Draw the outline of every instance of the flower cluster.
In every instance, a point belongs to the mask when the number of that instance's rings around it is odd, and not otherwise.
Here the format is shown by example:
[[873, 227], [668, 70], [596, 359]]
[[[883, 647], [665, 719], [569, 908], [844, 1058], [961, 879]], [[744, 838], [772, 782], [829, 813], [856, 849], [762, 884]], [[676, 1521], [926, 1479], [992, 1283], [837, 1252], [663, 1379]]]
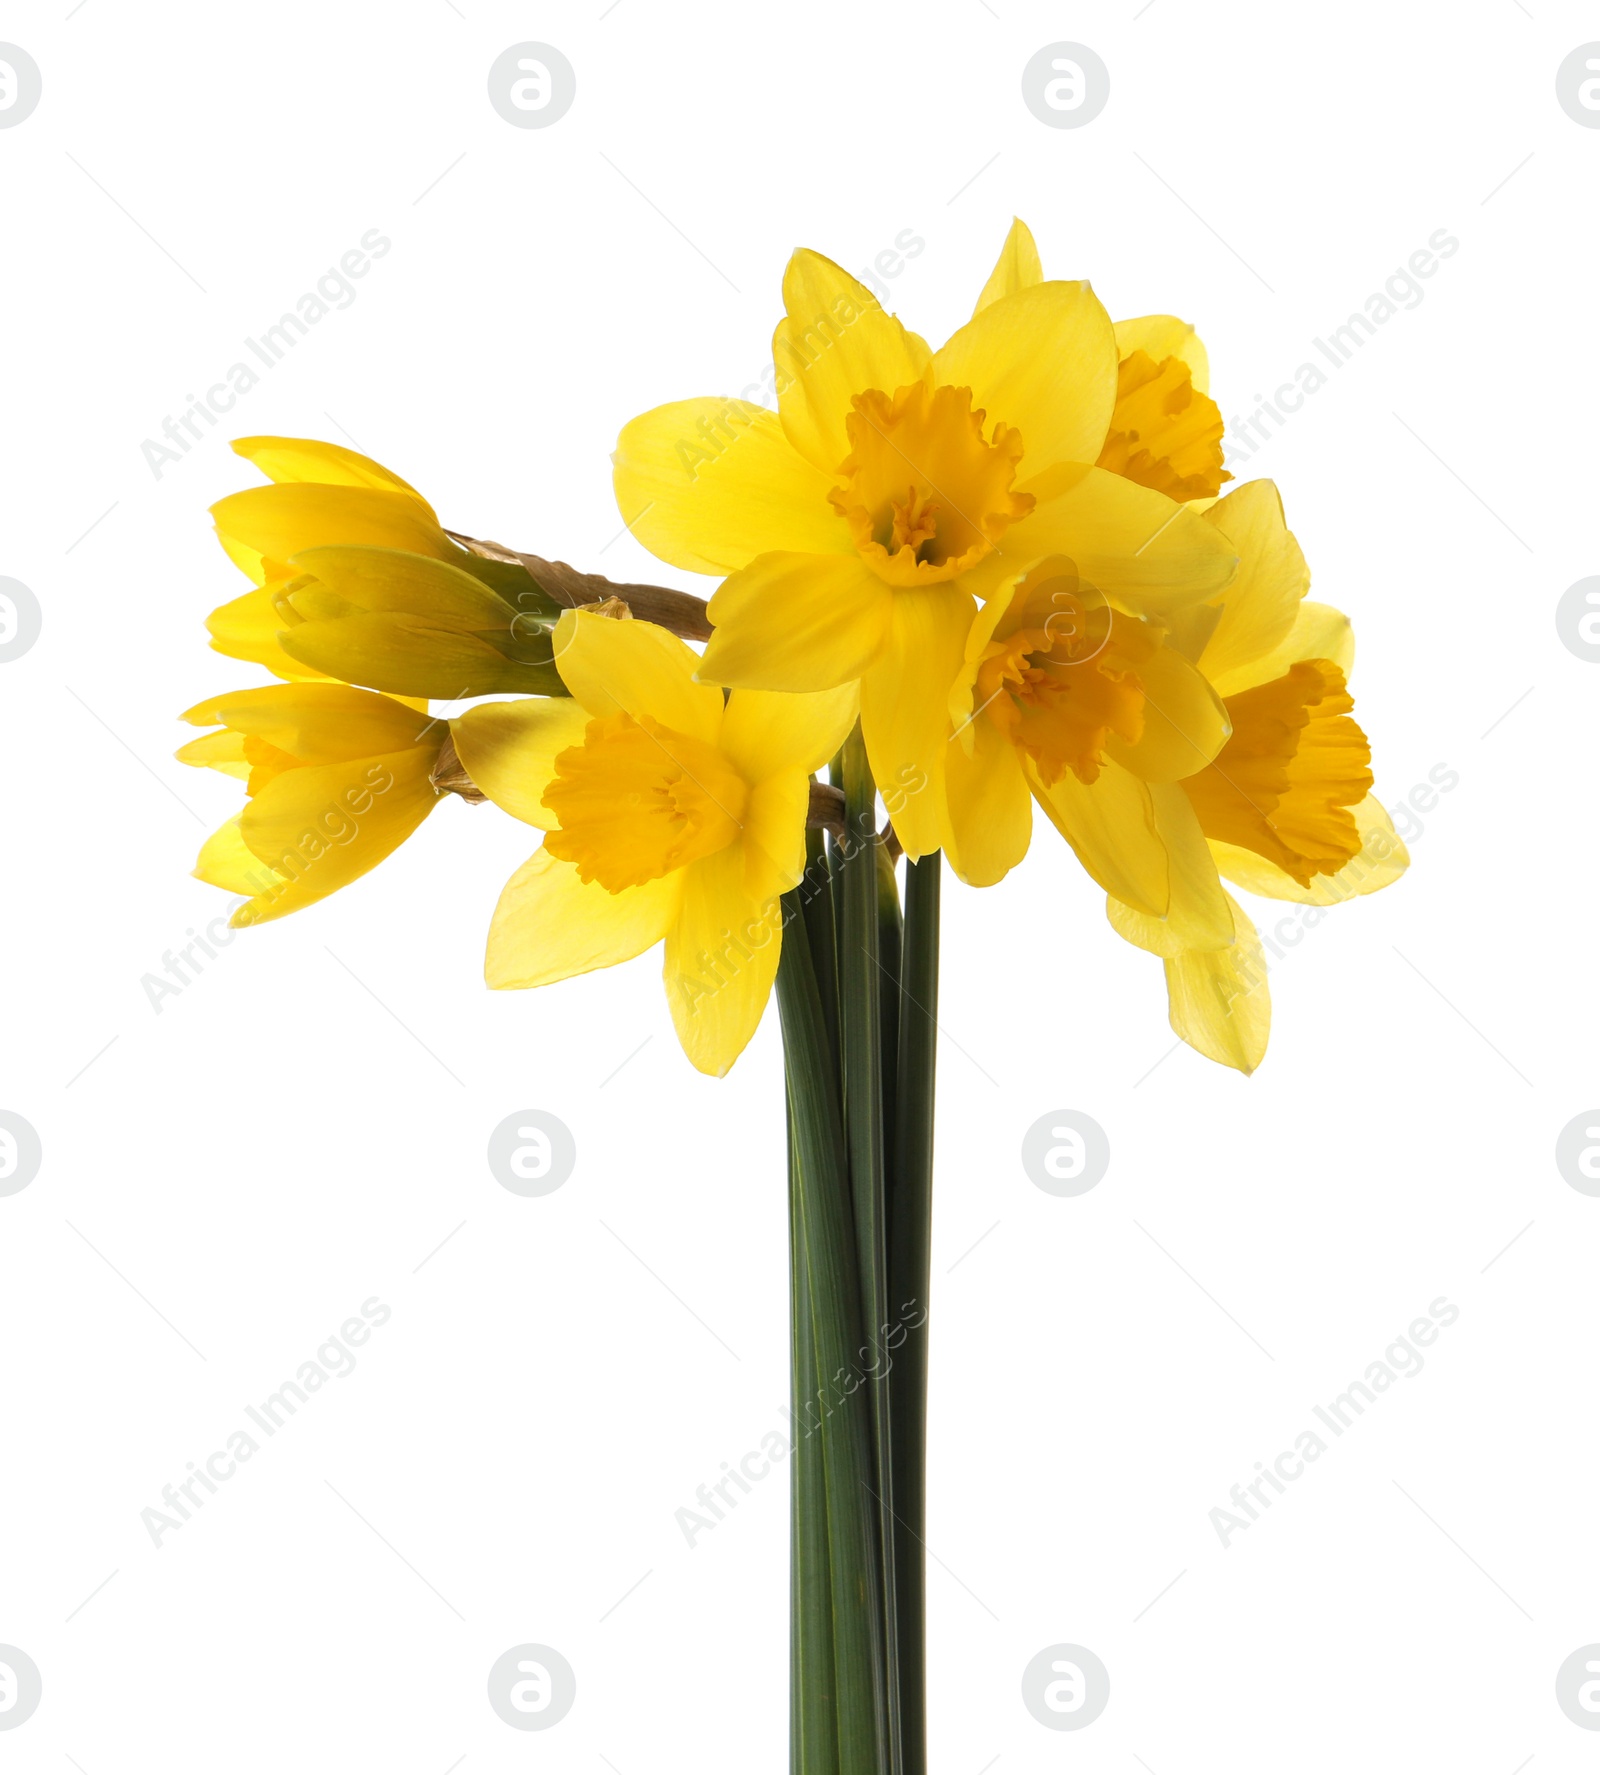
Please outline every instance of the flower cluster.
[[[775, 902], [802, 879], [808, 828], [828, 819], [814, 778], [858, 726], [899, 847], [915, 860], [941, 851], [967, 884], [994, 885], [1027, 854], [1037, 807], [1106, 894], [1112, 928], [1164, 962], [1173, 1028], [1198, 1051], [1248, 1073], [1266, 1050], [1268, 996], [1255, 929], [1226, 886], [1323, 906], [1388, 884], [1406, 867], [1405, 849], [1373, 795], [1368, 742], [1350, 712], [1351, 625], [1336, 609], [1308, 601], [1309, 571], [1270, 481], [1224, 489], [1222, 423], [1194, 329], [1169, 315], [1114, 322], [1086, 282], [1045, 280], [1031, 234], [1017, 222], [968, 322], [934, 351], [837, 265], [808, 250], [791, 259], [774, 344], [779, 410], [713, 397], [659, 406], [624, 427], [613, 463], [616, 498], [636, 537], [667, 564], [721, 581], [708, 605], [661, 588], [622, 586], [446, 531], [415, 489], [365, 456], [322, 442], [257, 437], [235, 445], [272, 483], [225, 498], [213, 511], [222, 545], [254, 587], [209, 618], [214, 647], [281, 680], [200, 704], [184, 718], [211, 730], [178, 756], [245, 779], [248, 805], [206, 842], [196, 873], [247, 898], [236, 923], [281, 916], [354, 881], [408, 837], [446, 794], [491, 801], [545, 836], [503, 892], [487, 941], [490, 986], [532, 987], [664, 947], [667, 997], [686, 1053], [702, 1071], [725, 1073], [753, 1034], [771, 990], [783, 929]], [[446, 720], [428, 704], [502, 695]]]

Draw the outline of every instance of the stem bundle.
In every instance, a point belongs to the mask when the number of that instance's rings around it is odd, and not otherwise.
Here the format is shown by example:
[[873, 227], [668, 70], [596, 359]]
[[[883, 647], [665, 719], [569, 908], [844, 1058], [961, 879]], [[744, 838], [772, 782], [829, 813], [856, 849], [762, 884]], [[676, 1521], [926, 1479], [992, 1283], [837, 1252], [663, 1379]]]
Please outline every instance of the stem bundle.
[[845, 805], [842, 837], [809, 834], [806, 882], [786, 898], [778, 993], [784, 1035], [789, 1119], [793, 1384], [797, 1445], [793, 1471], [791, 1768], [794, 1775], [926, 1775], [923, 1534], [928, 1286], [940, 858], [909, 862], [903, 919], [892, 860], [875, 827], [876, 793], [858, 730], [835, 766]]

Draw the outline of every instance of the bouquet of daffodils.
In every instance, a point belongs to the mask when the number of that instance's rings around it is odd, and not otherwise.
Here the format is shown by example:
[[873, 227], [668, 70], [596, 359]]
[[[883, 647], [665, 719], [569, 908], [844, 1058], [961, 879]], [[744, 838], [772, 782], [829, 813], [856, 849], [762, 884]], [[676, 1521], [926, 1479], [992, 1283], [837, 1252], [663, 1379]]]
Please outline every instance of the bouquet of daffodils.
[[[542, 836], [502, 892], [487, 936], [486, 979], [494, 989], [532, 988], [663, 948], [665, 994], [688, 1061], [715, 1076], [735, 1064], [777, 989], [787, 1076], [794, 1414], [791, 1766], [797, 1775], [924, 1775], [924, 1452], [941, 858], [971, 886], [993, 885], [1025, 859], [1038, 809], [1106, 893], [1111, 927], [1164, 964], [1173, 1029], [1208, 1058], [1249, 1073], [1265, 1054], [1269, 1017], [1266, 970], [1252, 922], [1226, 887], [1323, 906], [1388, 884], [1408, 860], [1372, 789], [1369, 744], [1352, 716], [1350, 622], [1307, 596], [1309, 571], [1270, 481], [1223, 489], [1223, 427], [1195, 330], [1167, 314], [1113, 322], [1086, 281], [1046, 281], [1031, 234], [1015, 223], [968, 323], [934, 351], [830, 259], [802, 250], [788, 264], [774, 346], [778, 411], [716, 397], [670, 403], [626, 424], [613, 461], [616, 498], [633, 534], [666, 563], [720, 582], [709, 602], [665, 587], [623, 584], [445, 529], [419, 492], [375, 461], [327, 442], [252, 437], [234, 445], [269, 481], [213, 508], [220, 542], [253, 586], [208, 619], [214, 648], [278, 680], [200, 702], [184, 719], [207, 730], [177, 756], [244, 780], [246, 805], [203, 846], [196, 874], [245, 898], [233, 920], [243, 926], [302, 909], [372, 870], [451, 795], [492, 803]], [[429, 715], [430, 700], [482, 699], [452, 718]]]

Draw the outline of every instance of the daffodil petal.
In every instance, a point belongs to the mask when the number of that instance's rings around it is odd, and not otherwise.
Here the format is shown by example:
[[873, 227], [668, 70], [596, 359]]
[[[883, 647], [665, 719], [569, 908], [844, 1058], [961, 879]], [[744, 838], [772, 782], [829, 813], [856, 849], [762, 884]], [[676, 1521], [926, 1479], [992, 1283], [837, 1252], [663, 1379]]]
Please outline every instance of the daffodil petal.
[[1217, 692], [1225, 697], [1277, 679], [1299, 662], [1315, 659], [1330, 660], [1348, 676], [1353, 668], [1355, 647], [1352, 626], [1348, 617], [1333, 607], [1307, 601], [1300, 604], [1289, 634], [1272, 650], [1235, 669], [1218, 675], [1208, 673]]
[[709, 397], [661, 406], [634, 418], [622, 431], [614, 457], [613, 485], [619, 509], [634, 537], [659, 558], [687, 571], [723, 575], [747, 566], [759, 554], [775, 550], [825, 554], [854, 549], [850, 528], [827, 501], [834, 479], [793, 448], [776, 413], [741, 401]]
[[1005, 552], [1008, 560], [1034, 560], [1058, 553], [1072, 558], [1082, 579], [1134, 614], [1159, 617], [1222, 592], [1234, 575], [1238, 554], [1226, 537], [1200, 514], [1124, 477], [1096, 467], [1061, 464], [1026, 485], [1037, 501], [1034, 511], [1006, 533]]
[[1170, 903], [1168, 855], [1157, 831], [1150, 786], [1108, 759], [1093, 785], [1084, 785], [1068, 770], [1055, 784], [1045, 785], [1034, 768], [1026, 767], [1033, 796], [1075, 852], [1088, 874], [1110, 895], [1156, 918], [1165, 917]]
[[1149, 315], [1115, 323], [1115, 334], [1119, 358], [1126, 358], [1136, 351], [1143, 351], [1157, 363], [1169, 357], [1177, 358], [1189, 368], [1191, 385], [1202, 394], [1209, 391], [1209, 359], [1205, 348], [1191, 324], [1169, 315]]
[[[955, 730], [952, 742], [971, 754], [977, 740], [976, 726], [969, 718], [973, 712], [977, 675], [986, 650], [1001, 622], [1010, 615], [1018, 576], [1013, 572], [1004, 588], [1004, 595], [994, 595], [1002, 589], [998, 582], [988, 588], [987, 600], [979, 605], [964, 646], [963, 661], [950, 690], [949, 711]], [[971, 589], [971, 576], [963, 576], [962, 586]]]
[[275, 582], [252, 590], [214, 609], [206, 619], [213, 649], [223, 655], [261, 665], [279, 677], [291, 681], [320, 679], [326, 675], [296, 660], [282, 649], [279, 638], [286, 625], [275, 604], [284, 582]]
[[590, 716], [574, 698], [531, 698], [478, 704], [450, 723], [457, 754], [470, 779], [502, 810], [540, 829], [553, 829], [557, 819], [542, 803], [543, 792], [555, 775], [555, 758], [560, 752], [583, 743]]
[[702, 679], [743, 688], [790, 691], [825, 691], [856, 681], [884, 649], [895, 597], [893, 589], [855, 556], [766, 553], [725, 581], [708, 606], [713, 632], [699, 665]]
[[676, 919], [682, 893], [683, 870], [613, 894], [596, 882], [583, 883], [574, 864], [557, 860], [541, 847], [508, 881], [494, 912], [488, 938], [485, 969], [486, 984], [495, 989], [532, 988], [621, 963], [637, 956], [664, 938]]
[[793, 254], [784, 276], [785, 315], [775, 331], [773, 346], [782, 427], [796, 450], [831, 479], [851, 450], [845, 424], [854, 395], [876, 388], [890, 394], [920, 377], [928, 361], [925, 345], [882, 308], [875, 296], [834, 262], [806, 248]]
[[735, 844], [686, 868], [679, 913], [666, 937], [664, 980], [673, 1021], [685, 1053], [697, 1070], [718, 1077], [726, 1074], [754, 1034], [771, 993], [781, 945], [781, 913], [778, 901], [755, 902], [746, 893], [743, 850]]
[[1111, 320], [1087, 283], [1053, 281], [1022, 288], [985, 306], [935, 353], [931, 373], [936, 384], [971, 387], [974, 408], [983, 408], [991, 425], [999, 421], [1020, 431], [1024, 449], [1021, 474], [1029, 479], [1057, 462], [1093, 463], [1104, 445], [1116, 400], [1117, 352]]
[[192, 873], [199, 880], [233, 893], [248, 896], [258, 895], [276, 883], [277, 877], [246, 845], [240, 831], [240, 819], [236, 816], [217, 829], [203, 844]]
[[805, 835], [810, 793], [810, 778], [795, 771], [769, 776], [752, 788], [745, 811], [741, 843], [745, 859], [744, 893], [753, 902], [761, 905], [792, 888], [800, 881], [805, 865]]
[[1229, 896], [1228, 903], [1234, 922], [1235, 940], [1230, 948], [1210, 952], [1190, 951], [1165, 961], [1171, 1027], [1185, 1042], [1206, 1057], [1249, 1075], [1265, 1055], [1270, 1025], [1270, 997], [1266, 963], [1255, 929], [1241, 908]]
[[304, 622], [284, 631], [281, 644], [286, 654], [305, 670], [316, 669], [338, 679], [396, 694], [404, 692], [445, 700], [499, 693], [554, 694], [562, 683], [549, 658], [542, 662], [513, 659], [485, 639], [440, 624], [430, 617], [399, 612], [357, 612], [348, 616]]
[[425, 748], [284, 771], [274, 776], [247, 805], [240, 817], [240, 832], [247, 848], [283, 881], [234, 914], [232, 922], [240, 926], [265, 922], [312, 904], [359, 878], [391, 854], [431, 812], [438, 799], [429, 775], [438, 748]]
[[805, 776], [821, 768], [835, 756], [854, 725], [860, 708], [857, 683], [851, 682], [820, 693], [791, 693], [742, 689], [733, 691], [727, 702], [719, 743], [721, 749], [752, 785], [783, 772]]
[[246, 756], [244, 735], [231, 730], [223, 729], [217, 732], [200, 736], [177, 749], [174, 755], [177, 760], [192, 766], [210, 768], [242, 780], [249, 778], [251, 766]]
[[417, 710], [397, 700], [341, 683], [273, 684], [229, 694], [198, 704], [180, 718], [196, 726], [225, 726], [238, 733], [259, 738], [303, 764], [319, 765], [403, 750], [419, 745], [430, 725]]
[[445, 560], [459, 559], [461, 553], [412, 495], [369, 487], [288, 482], [245, 490], [225, 497], [210, 508], [218, 533], [231, 557], [260, 583], [302, 550], [327, 545], [368, 545], [392, 548]]
[[970, 723], [971, 753], [955, 739], [948, 745], [945, 763], [949, 826], [946, 852], [957, 875], [971, 886], [987, 886], [998, 882], [1026, 855], [1032, 828], [1031, 798], [1026, 778], [1013, 744], [992, 723], [981, 717]]
[[1144, 692], [1143, 733], [1138, 741], [1130, 744], [1113, 733], [1108, 736], [1106, 749], [1120, 764], [1151, 783], [1173, 784], [1203, 769], [1216, 757], [1231, 732], [1228, 714], [1219, 696], [1201, 672], [1173, 648], [1163, 646], [1138, 666], [1135, 673]]
[[593, 718], [622, 714], [650, 718], [671, 729], [714, 744], [723, 719], [723, 698], [715, 687], [695, 682], [694, 674], [702, 659], [684, 641], [654, 624], [629, 620], [621, 621], [587, 612], [569, 610], [559, 619], [554, 636], [557, 667], [570, 692]]
[[1363, 842], [1361, 851], [1333, 875], [1315, 875], [1305, 888], [1271, 861], [1246, 848], [1214, 840], [1209, 844], [1221, 875], [1248, 891], [1266, 897], [1326, 907], [1375, 892], [1395, 882], [1409, 866], [1409, 855], [1387, 812], [1375, 796], [1369, 795], [1349, 810]]
[[1167, 916], [1157, 919], [1109, 895], [1107, 911], [1111, 924], [1127, 941], [1163, 958], [1173, 958], [1193, 950], [1210, 951], [1228, 947], [1235, 937], [1230, 904], [1196, 815], [1181, 788], [1170, 784], [1151, 785], [1151, 796], [1157, 831], [1169, 859], [1170, 902]]
[[1226, 537], [1240, 558], [1237, 574], [1221, 597], [1221, 616], [1200, 657], [1201, 668], [1216, 682], [1273, 653], [1291, 631], [1310, 582], [1309, 569], [1297, 542], [1286, 526], [1279, 492], [1272, 482], [1263, 480], [1244, 484], [1207, 509], [1202, 516]]
[[1043, 281], [1042, 263], [1031, 230], [1018, 218], [1014, 218], [996, 264], [979, 296], [973, 312], [974, 317], [996, 301]]
[[894, 593], [891, 620], [882, 656], [870, 666], [861, 681], [861, 726], [871, 769], [903, 850], [914, 860], [943, 848], [948, 834], [944, 783], [950, 733], [948, 694], [960, 668], [975, 609], [972, 599], [949, 583]]
[[437, 522], [432, 508], [416, 489], [381, 464], [353, 450], [323, 440], [262, 436], [233, 440], [231, 448], [276, 483], [313, 483], [362, 487], [404, 494], [421, 506], [429, 519]]

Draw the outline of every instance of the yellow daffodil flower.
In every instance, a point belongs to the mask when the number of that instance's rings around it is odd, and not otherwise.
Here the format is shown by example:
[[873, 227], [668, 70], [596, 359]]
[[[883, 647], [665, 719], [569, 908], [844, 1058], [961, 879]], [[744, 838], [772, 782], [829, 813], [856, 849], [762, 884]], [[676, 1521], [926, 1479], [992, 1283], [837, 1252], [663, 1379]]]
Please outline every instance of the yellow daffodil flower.
[[1253, 925], [1218, 877], [1257, 894], [1327, 907], [1391, 884], [1407, 868], [1408, 853], [1372, 789], [1369, 742], [1353, 718], [1347, 683], [1354, 652], [1349, 619], [1329, 606], [1305, 601], [1310, 575], [1270, 481], [1245, 483], [1204, 513], [1240, 553], [1239, 575], [1223, 597], [1188, 614], [1189, 641], [1199, 670], [1223, 699], [1230, 735], [1210, 764], [1170, 786], [1152, 790], [1157, 829], [1171, 864], [1168, 914], [1157, 919], [1113, 893], [1107, 911], [1119, 934], [1164, 959], [1173, 1029], [1200, 1052], [1249, 1073], [1265, 1053], [1269, 1019], [1266, 966]]
[[250, 660], [289, 680], [333, 679], [407, 696], [455, 698], [507, 691], [564, 694], [551, 660], [550, 632], [562, 605], [546, 594], [523, 566], [470, 552], [445, 532], [423, 497], [390, 470], [350, 449], [316, 440], [262, 437], [237, 440], [233, 447], [269, 477], [272, 484], [229, 495], [211, 508], [220, 542], [230, 557], [255, 583], [255, 589], [215, 610], [208, 620], [214, 648], [232, 657]]
[[[709, 605], [714, 629], [700, 672], [705, 680], [758, 690], [817, 691], [859, 682], [862, 726], [870, 763], [907, 854], [917, 858], [946, 844], [947, 705], [979, 600], [1047, 556], [1068, 556], [1082, 577], [1129, 616], [1159, 619], [1222, 590], [1235, 568], [1225, 536], [1163, 490], [1132, 432], [1112, 467], [1100, 466], [1122, 404], [1129, 414], [1176, 398], [1173, 375], [1152, 394], [1150, 378], [1120, 394], [1116, 329], [1086, 282], [1039, 282], [985, 293], [973, 318], [935, 353], [835, 263], [804, 249], [790, 260], [774, 346], [779, 412], [717, 397], [676, 403], [646, 413], [624, 428], [615, 457], [615, 490], [624, 517], [645, 546], [676, 567], [727, 577]], [[1184, 492], [1205, 450], [1187, 429], [1169, 461], [1171, 487]]]
[[[1388, 885], [1407, 867], [1406, 850], [1371, 790], [1370, 752], [1345, 685], [1353, 651], [1348, 620], [1329, 607], [1304, 602], [1310, 576], [1271, 482], [1248, 483], [1222, 499], [1222, 417], [1207, 393], [1208, 357], [1192, 326], [1170, 315], [1117, 322], [1118, 398], [1097, 464], [1183, 501], [1224, 537], [1240, 562], [1234, 582], [1204, 599], [1169, 610], [1158, 623], [1139, 623], [1071, 559], [1047, 560], [1003, 583], [974, 621], [953, 695], [947, 782], [952, 863], [971, 882], [996, 881], [1027, 849], [1031, 792], [1104, 888], [1114, 928], [1165, 961], [1173, 1028], [1202, 1053], [1248, 1073], [1264, 1056], [1270, 1019], [1265, 960], [1255, 930], [1220, 878], [1257, 893], [1325, 906]], [[1015, 221], [978, 308], [1042, 285], [1043, 272], [1031, 234]]]
[[1035, 798], [1099, 884], [1153, 917], [1169, 912], [1169, 859], [1154, 809], [1159, 790], [1207, 766], [1229, 737], [1228, 717], [1221, 700], [1192, 661], [1167, 642], [1167, 628], [1112, 608], [1065, 557], [1053, 555], [999, 588], [970, 624], [963, 665], [949, 697], [950, 737], [946, 747], [947, 849], [953, 868], [972, 885], [993, 885], [1022, 859], [1031, 839], [1031, 802]]
[[188, 743], [176, 754], [181, 761], [244, 779], [248, 805], [205, 841], [194, 873], [204, 881], [250, 898], [230, 919], [236, 928], [274, 919], [318, 901], [374, 868], [414, 831], [440, 799], [433, 779], [449, 730], [420, 707], [347, 685], [326, 683], [278, 684], [228, 694], [197, 705], [182, 717], [191, 724], [216, 730]]
[[[1168, 916], [1170, 863], [1156, 817], [1153, 791], [1209, 764], [1229, 735], [1227, 712], [1190, 659], [1166, 640], [1195, 605], [1170, 604], [1155, 620], [1095, 578], [1082, 559], [1052, 555], [990, 587], [988, 602], [971, 623], [950, 701], [953, 730], [946, 756], [947, 849], [956, 872], [973, 885], [992, 885], [1022, 860], [1031, 838], [1031, 798], [1036, 799], [1101, 886], [1152, 917]], [[1117, 398], [1096, 454], [1098, 468], [1182, 501], [1210, 498], [1228, 477], [1222, 465], [1220, 414], [1204, 392], [1208, 360], [1191, 326], [1158, 314], [1116, 324]], [[1015, 221], [974, 313], [979, 315], [1044, 285], [1038, 250], [1025, 224]]]
[[800, 882], [811, 773], [834, 755], [855, 721], [857, 699], [852, 685], [814, 696], [722, 690], [696, 681], [699, 655], [656, 625], [572, 611], [560, 619], [556, 639], [559, 665], [572, 697], [480, 704], [454, 721], [455, 748], [475, 784], [505, 810], [548, 833], [543, 844], [506, 885], [491, 924], [485, 974], [491, 988], [530, 988], [627, 960], [665, 940], [664, 975], [670, 1010], [685, 1053], [700, 1071], [726, 1074], [757, 1028], [775, 976], [781, 940], [780, 895]]
[[[1223, 420], [1208, 392], [1209, 357], [1191, 326], [1170, 315], [1150, 315], [1114, 323], [1118, 362], [1116, 400], [1107, 432], [1095, 460], [1099, 466], [1183, 501], [1214, 497], [1231, 477], [1223, 466]], [[1044, 281], [1040, 256], [1028, 226], [1016, 218], [974, 312]]]

